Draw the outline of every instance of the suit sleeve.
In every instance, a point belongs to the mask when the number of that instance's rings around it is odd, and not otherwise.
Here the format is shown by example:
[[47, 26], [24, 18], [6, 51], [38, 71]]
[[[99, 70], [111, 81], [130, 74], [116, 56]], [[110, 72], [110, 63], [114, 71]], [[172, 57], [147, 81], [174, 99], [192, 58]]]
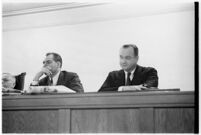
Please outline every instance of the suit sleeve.
[[147, 75], [146, 79], [144, 83], [144, 86], [149, 87], [147, 88], [154, 87], [158, 87], [158, 79], [157, 70], [153, 68], [150, 68], [147, 73]]
[[47, 86], [48, 85], [47, 81], [48, 79], [49, 78], [45, 77], [41, 79], [40, 79], [38, 83], [39, 86]]
[[101, 87], [98, 91], [98, 92], [102, 92], [113, 91], [117, 91], [118, 89], [118, 87], [114, 87], [113, 84], [112, 75], [111, 74], [113, 73], [109, 73], [106, 79]]
[[68, 85], [69, 88], [76, 91], [77, 92], [84, 92], [84, 90], [81, 82], [78, 75], [75, 73], [72, 78], [69, 82], [70, 82]]
[[31, 82], [30, 86], [47, 86], [48, 85], [47, 82], [47, 77], [45, 77], [41, 79], [37, 82], [32, 81], [34, 82]]

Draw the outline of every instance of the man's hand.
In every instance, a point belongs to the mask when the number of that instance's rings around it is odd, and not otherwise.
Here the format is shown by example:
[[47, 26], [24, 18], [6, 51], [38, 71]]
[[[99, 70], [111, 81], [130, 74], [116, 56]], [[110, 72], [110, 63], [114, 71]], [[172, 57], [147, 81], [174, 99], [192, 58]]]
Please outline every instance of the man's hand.
[[46, 76], [51, 76], [52, 74], [52, 72], [51, 72], [49, 67], [43, 67], [40, 72], [43, 74], [48, 75]]
[[131, 86], [120, 86], [118, 89], [118, 91], [133, 91], [131, 90], [135, 91], [138, 90], [136, 91], [145, 90], [148, 88], [143, 86], [144, 85], [133, 85]]
[[44, 67], [41, 69], [42, 70], [38, 72], [34, 78], [34, 81], [39, 81], [40, 77], [44, 74], [48, 76], [51, 76], [52, 75], [52, 71], [51, 73], [50, 68], [46, 67]]

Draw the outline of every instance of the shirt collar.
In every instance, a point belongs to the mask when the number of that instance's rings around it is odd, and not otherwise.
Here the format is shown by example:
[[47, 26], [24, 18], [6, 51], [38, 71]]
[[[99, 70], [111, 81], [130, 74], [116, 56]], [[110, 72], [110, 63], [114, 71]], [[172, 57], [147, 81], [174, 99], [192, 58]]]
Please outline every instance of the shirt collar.
[[[136, 69], [136, 66], [131, 72], [131, 74], [135, 74], [134, 73]], [[127, 76], [128, 72], [124, 70], [124, 71]]]
[[58, 78], [60, 74], [61, 70], [59, 70], [57, 74], [53, 77], [51, 78]]

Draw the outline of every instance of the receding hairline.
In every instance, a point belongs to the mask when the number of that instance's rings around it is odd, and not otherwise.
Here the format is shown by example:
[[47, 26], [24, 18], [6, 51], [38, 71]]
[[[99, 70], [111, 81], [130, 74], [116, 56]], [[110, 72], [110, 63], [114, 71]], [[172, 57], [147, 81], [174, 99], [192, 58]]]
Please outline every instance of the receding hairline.
[[138, 56], [139, 52], [138, 47], [134, 44], [125, 44], [120, 48], [123, 49], [132, 48], [133, 50], [134, 56]]
[[61, 63], [60, 67], [62, 67], [63, 61], [62, 63], [62, 58], [60, 54], [53, 52], [48, 52], [47, 54], [46, 52], [46, 57], [50, 55], [52, 55], [54, 60], [54, 61], [59, 62]]

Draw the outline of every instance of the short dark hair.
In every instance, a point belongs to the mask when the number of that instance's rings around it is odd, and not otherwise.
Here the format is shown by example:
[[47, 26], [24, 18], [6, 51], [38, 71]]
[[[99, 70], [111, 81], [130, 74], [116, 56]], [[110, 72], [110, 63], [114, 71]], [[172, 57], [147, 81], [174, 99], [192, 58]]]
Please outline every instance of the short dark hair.
[[58, 60], [61, 64], [60, 67], [62, 67], [62, 59], [60, 55], [56, 53], [52, 52], [50, 52], [46, 54], [46, 56], [53, 55], [54, 59], [54, 61], [58, 62]]
[[123, 45], [123, 48], [127, 48], [132, 47], [134, 52], [134, 56], [138, 56], [138, 47], [134, 44], [127, 44]]

